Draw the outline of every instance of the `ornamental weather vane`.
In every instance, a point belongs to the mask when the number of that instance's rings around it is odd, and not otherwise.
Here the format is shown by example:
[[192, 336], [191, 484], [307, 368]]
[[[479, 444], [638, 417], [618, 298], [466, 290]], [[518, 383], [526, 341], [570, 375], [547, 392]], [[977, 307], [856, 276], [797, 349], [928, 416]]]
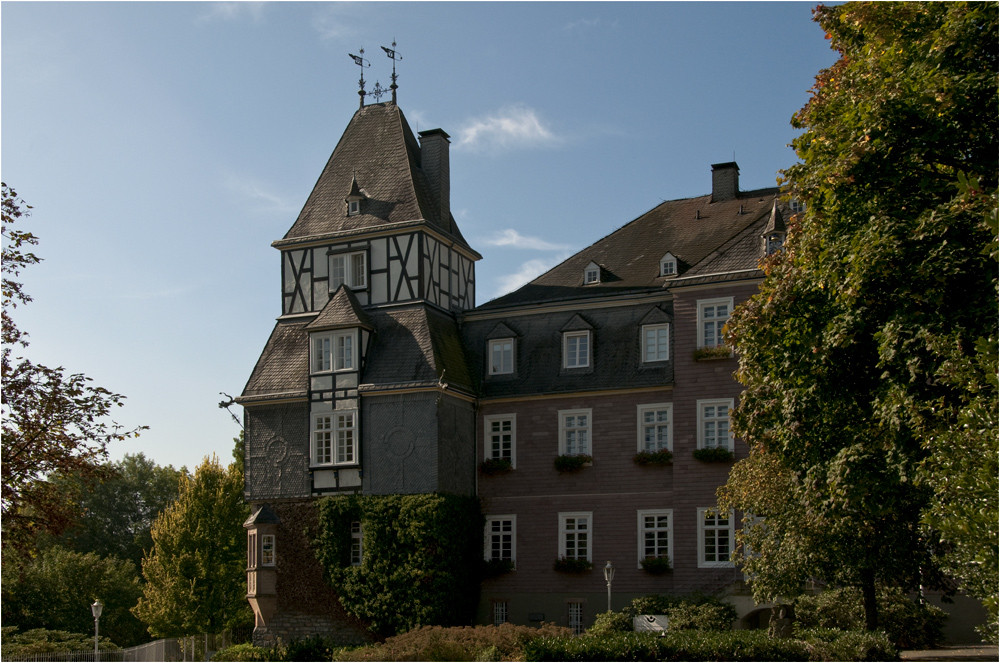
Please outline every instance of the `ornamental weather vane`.
[[[359, 49], [359, 55], [348, 54], [361, 69], [361, 73], [359, 84], [360, 107], [364, 107], [365, 96], [370, 95], [374, 97], [377, 104], [388, 91], [380, 85], [380, 82], [376, 81], [374, 88], [369, 92], [365, 91], [364, 68], [370, 68], [372, 63], [364, 57], [364, 48]], [[392, 96], [392, 103], [396, 105], [397, 95], [396, 91], [398, 87], [397, 82], [398, 78], [395, 67], [395, 63], [402, 60], [402, 56], [395, 50], [396, 44], [394, 39], [391, 49], [384, 46], [380, 47], [393, 62], [393, 66], [390, 89]]]

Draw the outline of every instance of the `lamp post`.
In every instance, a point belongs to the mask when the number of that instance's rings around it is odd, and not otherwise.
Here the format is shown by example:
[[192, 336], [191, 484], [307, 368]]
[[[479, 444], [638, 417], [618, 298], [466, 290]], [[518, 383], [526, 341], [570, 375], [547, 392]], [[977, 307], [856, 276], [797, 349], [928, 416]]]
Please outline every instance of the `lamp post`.
[[95, 629], [94, 652], [94, 660], [99, 662], [99, 650], [98, 648], [99, 644], [98, 640], [99, 626], [99, 619], [102, 613], [103, 607], [98, 598], [91, 606], [92, 613], [94, 618]]
[[611, 613], [611, 587], [615, 572], [615, 568], [609, 560], [604, 568], [604, 576], [607, 585], [608, 599], [608, 605], [607, 610]]

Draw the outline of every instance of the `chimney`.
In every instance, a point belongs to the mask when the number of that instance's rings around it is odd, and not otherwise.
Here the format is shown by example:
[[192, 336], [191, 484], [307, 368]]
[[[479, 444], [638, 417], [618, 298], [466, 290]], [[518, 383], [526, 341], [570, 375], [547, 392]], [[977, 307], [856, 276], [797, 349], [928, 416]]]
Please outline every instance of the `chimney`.
[[739, 193], [739, 169], [736, 162], [712, 164], [712, 195], [711, 202], [719, 202], [737, 198]]
[[426, 176], [432, 192], [438, 204], [439, 220], [443, 226], [448, 227], [450, 220], [450, 178], [449, 155], [449, 135], [440, 128], [419, 132], [421, 151], [421, 167]]

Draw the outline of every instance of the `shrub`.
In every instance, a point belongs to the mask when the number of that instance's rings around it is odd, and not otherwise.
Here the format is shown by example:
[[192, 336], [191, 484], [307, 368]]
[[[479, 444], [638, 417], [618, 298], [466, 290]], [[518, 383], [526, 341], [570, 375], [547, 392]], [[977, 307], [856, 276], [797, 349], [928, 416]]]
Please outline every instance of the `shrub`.
[[567, 628], [546, 624], [539, 628], [505, 624], [498, 626], [452, 627], [423, 627], [389, 638], [383, 643], [347, 651], [335, 652], [334, 660], [351, 661], [438, 661], [442, 660], [469, 661], [523, 660], [525, 643], [541, 637], [560, 638], [571, 638], [572, 632]]
[[620, 633], [631, 632], [633, 629], [632, 617], [623, 612], [609, 611], [598, 614], [595, 619], [594, 624], [589, 628], [587, 632], [595, 635], [604, 635], [612, 633]]
[[[28, 656], [49, 653], [58, 653], [74, 651], [92, 651], [94, 644], [93, 635], [72, 633], [66, 631], [38, 628], [20, 632], [18, 626], [3, 626], [2, 631], [2, 641], [0, 641], [0, 658], [8, 660], [13, 657]], [[98, 639], [101, 650], [117, 650], [118, 646], [103, 636]]]
[[327, 661], [332, 660], [332, 653], [335, 647], [332, 641], [318, 636], [311, 636], [303, 639], [293, 639], [287, 646], [282, 660], [287, 661]]
[[250, 643], [243, 643], [218, 650], [212, 657], [211, 661], [232, 661], [237, 662], [248, 661], [253, 662], [282, 660], [281, 653], [271, 648], [267, 648], [256, 646]]
[[661, 575], [671, 571], [672, 567], [670, 559], [666, 557], [648, 557], [643, 559], [640, 563], [643, 569], [648, 573], [655, 575]]
[[590, 561], [583, 559], [578, 559], [562, 557], [556, 559], [553, 565], [553, 569], [558, 572], [565, 573], [575, 574], [586, 573], [594, 567]]
[[794, 637], [807, 643], [810, 651], [810, 660], [821, 661], [879, 661], [898, 659], [898, 652], [886, 634], [882, 632], [850, 631], [842, 631], [838, 629], [814, 628], [807, 629], [795, 626]]
[[669, 450], [663, 449], [655, 452], [647, 451], [639, 451], [633, 458], [634, 462], [639, 465], [667, 465], [672, 464], [672, 454]]
[[574, 455], [560, 455], [555, 458], [554, 465], [557, 471], [564, 472], [568, 472], [577, 471], [593, 460], [591, 456], [586, 454], [576, 454]]
[[[937, 606], [919, 604], [897, 589], [881, 588], [878, 593], [878, 604], [880, 627], [897, 647], [907, 649], [933, 646], [940, 642], [946, 614]], [[863, 602], [860, 590], [853, 588], [839, 588], [812, 595], [801, 595], [795, 602], [795, 616], [802, 627], [814, 627], [835, 628], [843, 630], [863, 630], [865, 625]]]
[[730, 604], [714, 596], [698, 592], [684, 595], [650, 595], [634, 599], [625, 612], [631, 617], [642, 614], [662, 614], [668, 616], [668, 629], [672, 631], [693, 629], [716, 630], [730, 630], [737, 617], [736, 609]]
[[734, 460], [735, 456], [733, 452], [727, 449], [718, 447], [712, 448], [695, 449], [692, 456], [697, 460], [704, 462], [728, 462]]

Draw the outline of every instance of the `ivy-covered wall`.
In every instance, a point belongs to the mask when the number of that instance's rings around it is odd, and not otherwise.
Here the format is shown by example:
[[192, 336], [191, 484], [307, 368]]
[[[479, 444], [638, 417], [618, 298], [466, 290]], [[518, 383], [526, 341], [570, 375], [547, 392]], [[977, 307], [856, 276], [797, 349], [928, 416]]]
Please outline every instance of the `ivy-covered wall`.
[[[440, 494], [413, 495], [355, 495], [327, 497], [319, 501], [319, 531], [314, 543], [317, 557], [347, 612], [367, 623], [372, 630], [384, 636], [400, 633], [421, 625], [463, 625], [472, 623], [478, 598], [482, 553], [483, 518], [477, 498]], [[351, 522], [360, 522], [362, 527], [363, 556], [361, 565], [351, 566]]]

